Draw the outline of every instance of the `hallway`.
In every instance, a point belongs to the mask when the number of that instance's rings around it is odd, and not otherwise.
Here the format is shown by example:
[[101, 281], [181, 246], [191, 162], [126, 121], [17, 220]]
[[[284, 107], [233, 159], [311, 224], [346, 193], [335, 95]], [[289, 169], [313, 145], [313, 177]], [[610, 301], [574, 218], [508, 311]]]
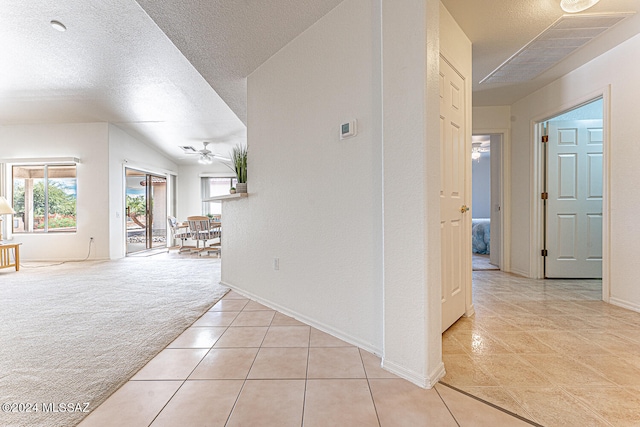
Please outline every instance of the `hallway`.
[[601, 302], [601, 280], [533, 280], [497, 271], [473, 271], [473, 295], [476, 314], [470, 318], [462, 318], [443, 334], [443, 357], [447, 373], [442, 382], [545, 426], [620, 426], [640, 424], [640, 314]]

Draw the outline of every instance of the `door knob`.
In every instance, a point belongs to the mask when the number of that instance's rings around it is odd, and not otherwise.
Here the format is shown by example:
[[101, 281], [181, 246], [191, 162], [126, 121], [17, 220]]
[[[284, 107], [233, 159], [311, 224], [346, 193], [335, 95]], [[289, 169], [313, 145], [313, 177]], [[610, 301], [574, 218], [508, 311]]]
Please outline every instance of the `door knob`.
[[462, 205], [460, 209], [460, 212], [464, 214], [465, 212], [469, 211], [470, 208], [468, 206], [464, 205]]

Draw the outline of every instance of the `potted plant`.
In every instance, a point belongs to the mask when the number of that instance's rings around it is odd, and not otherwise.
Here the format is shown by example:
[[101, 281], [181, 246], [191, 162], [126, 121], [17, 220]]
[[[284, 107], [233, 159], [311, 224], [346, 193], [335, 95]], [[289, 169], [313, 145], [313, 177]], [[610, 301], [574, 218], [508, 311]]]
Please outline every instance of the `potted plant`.
[[236, 193], [247, 193], [247, 147], [243, 145], [238, 145], [233, 148], [232, 156], [231, 156], [233, 168], [236, 174], [237, 181], [236, 188]]
[[236, 189], [235, 187], [231, 187], [230, 190], [230, 194], [234, 194], [236, 193]]

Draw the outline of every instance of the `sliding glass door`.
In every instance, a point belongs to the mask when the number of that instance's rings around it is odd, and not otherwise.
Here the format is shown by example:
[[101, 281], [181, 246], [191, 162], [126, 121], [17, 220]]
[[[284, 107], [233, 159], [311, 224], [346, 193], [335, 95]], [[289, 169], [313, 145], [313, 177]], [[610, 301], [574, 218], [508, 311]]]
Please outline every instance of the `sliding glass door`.
[[166, 246], [167, 236], [167, 182], [165, 178], [126, 167], [125, 171], [126, 185], [126, 224], [127, 254]]

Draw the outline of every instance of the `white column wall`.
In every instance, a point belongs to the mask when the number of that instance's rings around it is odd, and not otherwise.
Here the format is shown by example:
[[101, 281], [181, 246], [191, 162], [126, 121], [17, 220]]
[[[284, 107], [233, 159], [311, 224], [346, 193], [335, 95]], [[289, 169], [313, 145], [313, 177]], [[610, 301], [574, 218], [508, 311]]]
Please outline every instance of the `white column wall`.
[[400, 3], [382, 0], [383, 95], [384, 221], [384, 367], [422, 386], [431, 387], [444, 372], [441, 355], [440, 218], [439, 200], [440, 180], [439, 98], [439, 27], [440, 5], [438, 1], [408, 1]]
[[[590, 96], [610, 89], [610, 106], [605, 105], [605, 121], [609, 121], [608, 149], [609, 191], [609, 224], [610, 246], [609, 273], [611, 302], [640, 311], [640, 287], [636, 284], [640, 270], [635, 249], [640, 231], [636, 208], [640, 203], [640, 188], [636, 184], [640, 179], [640, 170], [637, 159], [640, 155], [640, 123], [637, 119], [637, 104], [640, 93], [640, 82], [637, 77], [640, 73], [640, 61], [635, 59], [640, 48], [640, 35], [637, 35], [578, 69], [514, 104], [511, 110], [515, 120], [512, 124], [512, 242], [522, 241], [522, 246], [531, 247], [530, 228], [531, 206], [532, 200], [530, 194], [531, 132], [534, 121], [557, 113]], [[533, 271], [528, 252], [517, 250], [514, 243], [512, 254], [512, 265], [522, 271]]]

